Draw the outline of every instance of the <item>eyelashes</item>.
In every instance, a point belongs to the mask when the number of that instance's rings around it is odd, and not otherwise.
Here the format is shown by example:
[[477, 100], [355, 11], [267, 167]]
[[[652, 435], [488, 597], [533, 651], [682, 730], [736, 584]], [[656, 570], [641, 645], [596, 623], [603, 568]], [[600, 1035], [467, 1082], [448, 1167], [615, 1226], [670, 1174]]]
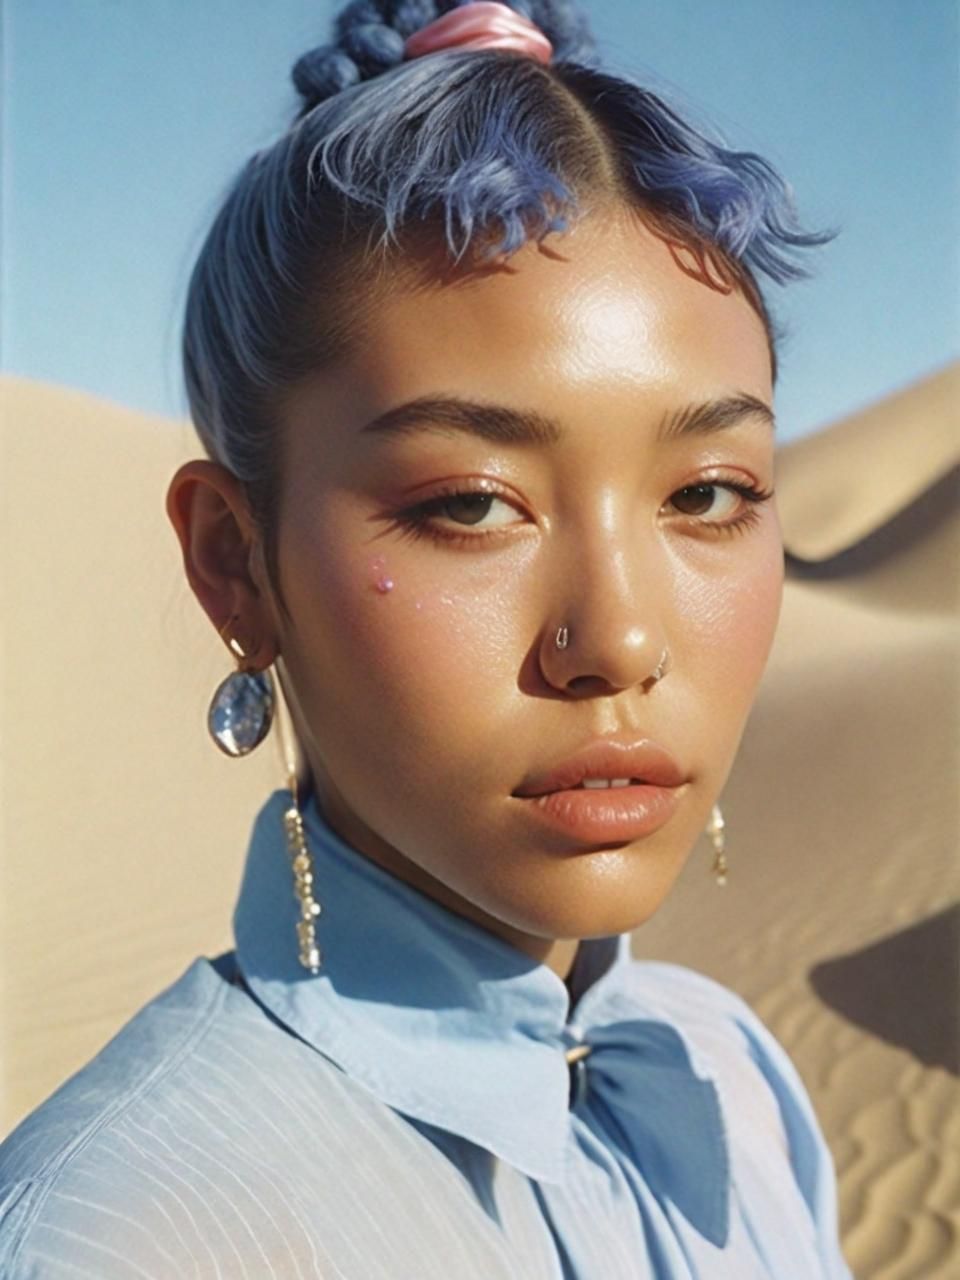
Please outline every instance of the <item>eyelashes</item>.
[[[522, 515], [515, 501], [490, 481], [485, 481], [483, 487], [462, 485], [453, 486], [418, 504], [394, 513], [393, 518], [403, 537], [418, 540], [426, 537], [441, 543], [479, 546], [499, 537], [513, 525], [524, 523], [523, 519], [480, 527], [480, 523], [490, 511], [490, 504], [497, 501]], [[774, 497], [774, 491], [738, 481], [716, 479], [684, 486], [671, 494], [665, 507], [679, 498], [689, 507], [698, 508], [705, 502], [710, 506], [715, 494], [728, 494], [740, 500], [735, 514], [724, 520], [706, 520], [700, 511], [674, 510], [679, 522], [690, 528], [692, 532], [712, 537], [730, 536], [746, 532], [760, 521], [760, 506]], [[465, 504], [468, 514], [477, 515], [473, 524], [480, 532], [469, 532], [471, 522], [454, 529], [438, 522], [445, 511], [456, 508], [457, 503]], [[456, 524], [448, 514], [447, 519]]]

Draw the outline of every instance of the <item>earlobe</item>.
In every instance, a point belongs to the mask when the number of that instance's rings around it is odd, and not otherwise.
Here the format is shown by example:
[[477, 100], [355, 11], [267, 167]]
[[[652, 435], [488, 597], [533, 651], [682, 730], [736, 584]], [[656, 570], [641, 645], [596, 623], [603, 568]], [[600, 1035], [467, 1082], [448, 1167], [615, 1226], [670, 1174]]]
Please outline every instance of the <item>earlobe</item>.
[[185, 575], [191, 589], [218, 632], [228, 618], [242, 618], [246, 634], [260, 638], [257, 650], [265, 648], [271, 621], [265, 614], [263, 596], [250, 570], [256, 547], [256, 530], [242, 486], [235, 476], [220, 464], [198, 458], [183, 464], [172, 477], [166, 496], [166, 510], [181, 545]]

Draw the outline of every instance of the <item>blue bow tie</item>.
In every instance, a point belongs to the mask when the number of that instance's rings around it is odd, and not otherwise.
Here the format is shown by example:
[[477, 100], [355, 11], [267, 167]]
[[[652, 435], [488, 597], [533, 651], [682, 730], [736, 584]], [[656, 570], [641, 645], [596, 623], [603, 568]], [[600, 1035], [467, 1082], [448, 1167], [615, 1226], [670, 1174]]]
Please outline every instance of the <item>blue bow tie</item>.
[[571, 1105], [591, 1107], [604, 1131], [635, 1165], [658, 1200], [672, 1202], [698, 1232], [716, 1246], [725, 1246], [729, 1231], [728, 1190], [730, 1167], [725, 1128], [716, 1085], [695, 1073], [686, 1042], [669, 1023], [640, 1016], [606, 1021], [605, 1013], [624, 1005], [624, 993], [617, 989], [615, 970], [596, 1001], [591, 1001], [589, 1025], [579, 1021], [583, 1043], [567, 1051], [571, 1075]]

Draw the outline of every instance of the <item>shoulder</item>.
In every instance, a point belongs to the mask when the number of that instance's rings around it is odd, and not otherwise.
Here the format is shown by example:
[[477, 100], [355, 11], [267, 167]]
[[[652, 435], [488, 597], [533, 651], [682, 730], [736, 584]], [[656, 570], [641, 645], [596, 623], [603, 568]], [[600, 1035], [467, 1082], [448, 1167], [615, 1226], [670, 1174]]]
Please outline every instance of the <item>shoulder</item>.
[[685, 1039], [699, 1073], [711, 1077], [718, 1091], [734, 1157], [771, 1177], [785, 1154], [794, 1181], [820, 1233], [825, 1251], [835, 1248], [837, 1228], [836, 1177], [833, 1161], [805, 1083], [783, 1045], [744, 998], [708, 975], [668, 962], [634, 961], [633, 981], [637, 995], [651, 1012], [671, 1023]]
[[784, 1048], [748, 1002], [737, 992], [705, 974], [675, 963], [633, 960], [630, 986], [643, 1004], [686, 1035], [695, 1049], [706, 1055], [718, 1055], [730, 1069], [755, 1067], [776, 1080], [778, 1084], [806, 1093], [800, 1076]]
[[88, 1063], [73, 1074], [19, 1124], [0, 1145], [0, 1187], [19, 1180], [43, 1178], [68, 1162], [120, 1116], [133, 1102], [173, 1072], [210, 1025], [224, 997], [225, 984], [208, 961], [198, 957], [178, 979], [139, 1010]]
[[744, 997], [706, 974], [679, 965], [663, 962], [636, 962], [643, 973], [641, 978], [686, 1029], [698, 1037], [713, 1051], [721, 1051], [723, 1060], [732, 1070], [738, 1065], [751, 1076], [758, 1071], [782, 1105], [789, 1110], [799, 1108], [815, 1123], [813, 1109], [802, 1077], [783, 1045]]
[[[446, 1194], [444, 1159], [407, 1123], [324, 1056], [292, 1034], [207, 959], [198, 959], [173, 985], [138, 1012], [102, 1051], [22, 1122], [0, 1146], [0, 1273], [4, 1278], [96, 1276], [100, 1280], [203, 1274], [270, 1274], [265, 1256], [278, 1275], [310, 1272], [324, 1241], [350, 1240], [365, 1194], [380, 1200], [384, 1219], [390, 1218], [392, 1188], [408, 1186], [412, 1170], [438, 1201]], [[325, 1187], [322, 1198], [308, 1189]]]
[[819, 1128], [805, 1084], [782, 1044], [742, 995], [705, 974], [677, 964], [655, 961], [633, 961], [632, 985], [641, 1003], [683, 1035], [697, 1065], [716, 1079], [719, 1088], [733, 1096], [762, 1084], [761, 1092], [750, 1111], [755, 1116], [765, 1099], [776, 1104], [778, 1123], [774, 1125], [786, 1143], [795, 1139], [802, 1144], [804, 1130], [810, 1127]]
[[[70, 1181], [72, 1170], [93, 1158], [139, 1101], [147, 1098], [175, 1074], [215, 1020], [227, 986], [210, 961], [198, 957], [181, 976], [139, 1010], [88, 1063], [72, 1075], [9, 1134], [0, 1145], [0, 1273], [10, 1276], [27, 1234], [43, 1216], [50, 1194]], [[119, 1169], [114, 1176], [119, 1187], [123, 1182]]]

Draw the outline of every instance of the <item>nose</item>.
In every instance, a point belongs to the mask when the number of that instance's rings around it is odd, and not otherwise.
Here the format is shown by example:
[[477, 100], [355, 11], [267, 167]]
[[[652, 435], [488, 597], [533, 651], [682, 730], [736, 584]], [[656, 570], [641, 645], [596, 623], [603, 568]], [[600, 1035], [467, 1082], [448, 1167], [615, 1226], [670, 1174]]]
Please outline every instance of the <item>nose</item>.
[[656, 566], [653, 551], [626, 550], [621, 539], [606, 536], [592, 553], [583, 544], [564, 562], [563, 589], [557, 593], [560, 601], [543, 630], [540, 647], [541, 669], [545, 679], [556, 688], [579, 697], [613, 694], [638, 685], [655, 685], [655, 673], [668, 645], [662, 618], [665, 608], [665, 587], [660, 581], [664, 568]]

